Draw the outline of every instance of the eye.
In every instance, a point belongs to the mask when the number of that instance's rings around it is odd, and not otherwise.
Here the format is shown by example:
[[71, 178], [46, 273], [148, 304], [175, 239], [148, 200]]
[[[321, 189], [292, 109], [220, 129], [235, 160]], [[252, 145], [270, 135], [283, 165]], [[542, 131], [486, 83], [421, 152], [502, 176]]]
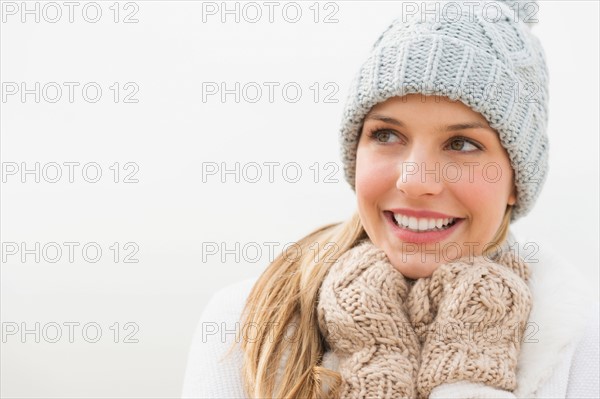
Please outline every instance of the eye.
[[400, 140], [396, 133], [390, 130], [386, 129], [380, 129], [378, 130], [373, 130], [368, 133], [370, 138], [378, 143], [390, 143]]
[[454, 137], [448, 146], [451, 150], [455, 151], [464, 152], [472, 152], [477, 150], [481, 150], [481, 147], [471, 140], [463, 137]]

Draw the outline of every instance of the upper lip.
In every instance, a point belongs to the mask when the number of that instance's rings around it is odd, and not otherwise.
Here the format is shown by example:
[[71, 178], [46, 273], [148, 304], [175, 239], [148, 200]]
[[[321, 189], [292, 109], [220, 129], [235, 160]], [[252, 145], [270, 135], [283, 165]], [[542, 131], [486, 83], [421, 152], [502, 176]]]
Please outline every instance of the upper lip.
[[394, 209], [388, 209], [395, 214], [401, 214], [409, 217], [424, 218], [434, 218], [439, 219], [454, 218], [458, 219], [458, 217], [453, 216], [437, 212], [425, 210], [415, 210], [404, 208], [398, 208]]

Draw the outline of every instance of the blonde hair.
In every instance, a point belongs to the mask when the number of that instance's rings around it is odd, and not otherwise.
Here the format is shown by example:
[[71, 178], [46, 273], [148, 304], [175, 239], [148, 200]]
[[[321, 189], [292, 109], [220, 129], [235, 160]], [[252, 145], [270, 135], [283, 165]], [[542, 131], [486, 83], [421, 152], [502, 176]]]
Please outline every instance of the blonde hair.
[[[328, 347], [319, 329], [316, 306], [321, 283], [335, 260], [361, 240], [368, 237], [356, 212], [347, 222], [323, 226], [298, 241], [299, 255], [291, 260], [285, 252], [279, 255], [266, 269], [252, 288], [242, 314], [242, 331], [251, 327], [259, 332], [251, 338], [235, 339], [241, 343], [244, 362], [242, 372], [244, 388], [249, 397], [262, 398], [307, 398], [338, 397], [341, 380], [340, 374], [322, 366], [323, 356]], [[501, 224], [492, 242], [499, 245], [507, 237], [512, 207], [508, 205]], [[293, 342], [288, 339], [289, 326], [297, 327]], [[329, 389], [327, 394], [324, 389], [325, 381]], [[488, 253], [497, 245], [490, 245]]]
[[503, 218], [499, 227], [495, 235], [492, 239], [489, 244], [484, 247], [483, 255], [487, 255], [497, 250], [500, 245], [505, 241], [508, 235], [509, 231], [510, 223], [512, 214], [513, 206], [507, 205]]

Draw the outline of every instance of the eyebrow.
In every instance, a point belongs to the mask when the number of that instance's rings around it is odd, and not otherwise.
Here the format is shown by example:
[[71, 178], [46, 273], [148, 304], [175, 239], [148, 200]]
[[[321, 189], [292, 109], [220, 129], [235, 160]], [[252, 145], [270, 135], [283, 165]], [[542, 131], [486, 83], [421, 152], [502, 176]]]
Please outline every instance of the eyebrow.
[[[453, 131], [469, 129], [476, 129], [478, 128], [493, 131], [489, 126], [481, 122], [475, 121], [473, 122], [461, 123], [444, 126], [437, 130], [446, 131]], [[401, 127], [407, 127], [403, 122], [387, 116], [382, 115], [375, 113], [366, 116], [365, 120], [368, 119], [372, 119], [381, 121]]]

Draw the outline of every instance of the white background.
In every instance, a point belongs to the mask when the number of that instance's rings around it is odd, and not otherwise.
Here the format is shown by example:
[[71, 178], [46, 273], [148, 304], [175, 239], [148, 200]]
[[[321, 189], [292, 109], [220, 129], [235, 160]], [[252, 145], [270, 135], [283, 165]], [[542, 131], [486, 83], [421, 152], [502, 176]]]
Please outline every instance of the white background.
[[[1, 352], [1, 396], [6, 397], [174, 397], [180, 394], [188, 347], [204, 305], [215, 291], [231, 283], [261, 274], [270, 258], [265, 242], [276, 242], [278, 250], [320, 226], [345, 219], [353, 213], [355, 197], [339, 171], [325, 165], [330, 162], [339, 165], [338, 127], [348, 84], [376, 38], [402, 10], [400, 2], [336, 2], [337, 8], [320, 3], [317, 24], [311, 2], [299, 2], [303, 15], [298, 23], [288, 23], [282, 16], [282, 1], [269, 22], [266, 5], [258, 23], [236, 22], [231, 14], [223, 24], [218, 13], [203, 22], [202, 2], [137, 1], [137, 9], [119, 4], [119, 23], [114, 22], [113, 2], [99, 2], [103, 13], [99, 23], [87, 23], [82, 16], [82, 1], [69, 24], [66, 6], [62, 6], [63, 18], [55, 24], [29, 15], [24, 24], [18, 15], [3, 14], [1, 33], [1, 81], [20, 84], [80, 82], [71, 104], [66, 86], [58, 103], [11, 95], [1, 102], [1, 162], [22, 164], [80, 162], [71, 184], [64, 166], [61, 181], [35, 183], [31, 174], [23, 184], [20, 175], [8, 176], [1, 193], [2, 243], [47, 243], [79, 242], [72, 264], [65, 249], [58, 263], [6, 254], [1, 266], [1, 314], [3, 327], [47, 328], [37, 344], [34, 334], [5, 336]], [[534, 31], [545, 47], [550, 73], [550, 175], [534, 210], [513, 226], [517, 239], [530, 239], [572, 261], [572, 265], [589, 276], [594, 295], [598, 296], [598, 17], [599, 7], [597, 1], [542, 1]], [[223, 104], [217, 95], [202, 100], [202, 82], [249, 83], [280, 82], [271, 104], [265, 85], [262, 99], [254, 104], [228, 94]], [[225, 163], [228, 168], [253, 162], [263, 166], [260, 182], [235, 182], [234, 174], [201, 177], [207, 162]], [[229, 249], [247, 246], [246, 257], [206, 255], [205, 243], [223, 243]], [[102, 177], [96, 184], [83, 180], [81, 165], [91, 162], [101, 165]], [[84, 101], [81, 86], [96, 81], [103, 90], [98, 103]], [[292, 81], [304, 90], [298, 103], [285, 101], [280, 88]], [[82, 258], [81, 247], [92, 241], [104, 251], [96, 264]], [[297, 183], [287, 182], [282, 167], [294, 161], [301, 167], [302, 176]], [[97, 343], [89, 343], [94, 331], [82, 336], [82, 325], [95, 322], [103, 331]], [[126, 162], [136, 163], [138, 183], [123, 183]], [[136, 103], [123, 103], [125, 83], [137, 84]], [[123, 263], [128, 241], [137, 244], [136, 263]], [[139, 343], [124, 343], [127, 321], [139, 327], [133, 336]], [[57, 333], [49, 323], [61, 324], [63, 336], [55, 344], [47, 341]], [[80, 323], [70, 343], [65, 322]], [[271, 184], [264, 162], [278, 162]], [[118, 81], [121, 96], [115, 104], [110, 86]], [[123, 17], [134, 11], [139, 23], [122, 23]], [[332, 104], [323, 101], [333, 86], [338, 88]], [[120, 163], [119, 183], [114, 183], [113, 163]], [[116, 241], [120, 247], [118, 263], [110, 247]], [[316, 82], [320, 90], [317, 102], [310, 87]], [[337, 183], [327, 183], [325, 177], [331, 170]], [[323, 23], [324, 18], [332, 13], [336, 23]], [[255, 247], [262, 248], [262, 257], [255, 260]], [[120, 333], [115, 344], [115, 321]], [[56, 13], [47, 8], [49, 19]]]

